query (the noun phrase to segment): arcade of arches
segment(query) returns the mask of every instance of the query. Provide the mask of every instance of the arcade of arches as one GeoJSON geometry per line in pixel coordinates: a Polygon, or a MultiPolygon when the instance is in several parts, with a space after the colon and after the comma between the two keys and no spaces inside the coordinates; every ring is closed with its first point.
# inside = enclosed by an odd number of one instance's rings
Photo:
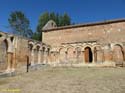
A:
{"type": "Polygon", "coordinates": [[[7,73],[9,72],[13,72],[20,67],[29,64],[32,66],[45,64],[49,64],[50,66],[69,65],[69,64],[74,65],[78,65],[82,66],[87,65],[94,65],[111,66],[124,65],[125,57],[125,30],[125,26],[123,26],[123,24],[125,25],[125,20],[115,20],[117,21],[113,21],[91,24],[79,25],[56,28],[52,27],[52,29],[48,29],[47,24],[46,26],[47,30],[44,29],[43,34],[43,41],[41,42],[19,36],[14,35],[6,33],[0,32],[0,72],[6,71],[7,73]],[[111,35],[110,37],[110,33],[112,33],[111,35]],[[60,30],[62,31],[57,31],[60,30]]]}

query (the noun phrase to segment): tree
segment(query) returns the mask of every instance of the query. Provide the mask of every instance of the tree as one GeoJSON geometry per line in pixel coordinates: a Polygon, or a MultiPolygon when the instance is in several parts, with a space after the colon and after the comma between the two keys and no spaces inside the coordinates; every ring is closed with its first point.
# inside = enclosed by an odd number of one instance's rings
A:
{"type": "Polygon", "coordinates": [[[56,26],[63,26],[70,25],[71,24],[71,20],[67,13],[63,14],[65,15],[60,15],[57,13],[52,12],[50,13],[47,12],[43,13],[40,17],[38,22],[37,29],[38,33],[40,30],[41,32],[41,30],[46,23],[50,20],[56,21],[54,22],[58,25],[56,26]]]}
{"type": "Polygon", "coordinates": [[[32,39],[34,39],[40,41],[41,41],[42,37],[42,32],[37,32],[37,31],[33,33],[32,39]]]}
{"type": "Polygon", "coordinates": [[[55,22],[59,28],[59,26],[63,26],[70,25],[71,24],[71,20],[67,13],[63,14],[64,15],[60,15],[57,13],[52,12],[50,13],[46,12],[42,14],[39,18],[38,25],[37,26],[37,30],[34,35],[33,38],[34,39],[41,40],[42,36],[42,32],[41,31],[42,29],[49,20],[51,20],[55,21],[55,22]]]}
{"type": "Polygon", "coordinates": [[[61,20],[60,22],[60,26],[64,26],[69,25],[71,24],[70,20],[70,16],[69,18],[68,14],[65,13],[62,17],[61,15],[60,21],[61,20]]]}
{"type": "Polygon", "coordinates": [[[37,32],[40,32],[43,26],[48,22],[50,18],[49,17],[49,13],[47,12],[43,13],[39,18],[39,19],[37,27],[37,32]]]}
{"type": "Polygon", "coordinates": [[[31,38],[33,34],[32,30],[30,28],[30,24],[29,26],[30,23],[28,19],[23,12],[19,11],[13,11],[15,12],[11,12],[10,17],[9,15],[8,21],[10,25],[11,30],[12,28],[12,33],[14,34],[21,35],[22,36],[31,38]]]}

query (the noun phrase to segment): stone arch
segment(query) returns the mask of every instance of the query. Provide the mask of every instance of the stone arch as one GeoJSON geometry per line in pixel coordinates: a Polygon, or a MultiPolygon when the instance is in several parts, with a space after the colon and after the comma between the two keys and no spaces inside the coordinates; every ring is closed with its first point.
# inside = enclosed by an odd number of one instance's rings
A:
{"type": "Polygon", "coordinates": [[[34,60],[36,64],[37,62],[38,64],[39,58],[39,53],[41,46],[38,42],[34,47],[34,52],[35,56],[34,54],[35,58],[34,60]]]}
{"type": "Polygon", "coordinates": [[[89,46],[85,47],[84,51],[85,53],[84,54],[85,58],[85,62],[88,63],[92,63],[93,59],[93,55],[91,47],[87,47],[89,46]]]}
{"type": "Polygon", "coordinates": [[[8,44],[6,39],[4,40],[0,43],[0,70],[6,70],[8,65],[7,62],[7,54],[8,44]]]}
{"type": "Polygon", "coordinates": [[[39,51],[41,47],[41,45],[40,44],[36,44],[36,46],[35,46],[37,51],[39,51]]]}
{"type": "Polygon", "coordinates": [[[31,63],[31,65],[34,64],[34,46],[35,46],[33,41],[28,41],[29,54],[29,63],[31,63]]]}
{"type": "Polygon", "coordinates": [[[28,47],[30,51],[33,49],[34,43],[35,42],[29,41],[28,43],[28,47]]]}
{"type": "Polygon", "coordinates": [[[69,46],[68,48],[67,46],[67,59],[69,62],[73,62],[75,58],[75,48],[73,46],[69,46]]]}
{"type": "Polygon", "coordinates": [[[84,51],[86,47],[90,47],[92,50],[93,48],[91,44],[87,44],[82,47],[82,51],[84,51]]]}
{"type": "Polygon", "coordinates": [[[66,49],[65,47],[61,47],[59,50],[59,56],[60,54],[59,61],[61,62],[65,62],[67,58],[67,54],[66,49]]]}
{"type": "Polygon", "coordinates": [[[50,62],[51,57],[50,59],[51,55],[50,56],[51,53],[50,52],[51,48],[49,47],[47,47],[47,52],[46,50],[47,54],[47,62],[50,62]]]}
{"type": "Polygon", "coordinates": [[[42,47],[42,57],[43,55],[42,60],[45,65],[47,62],[47,47],[48,46],[44,45],[42,47]]]}
{"type": "Polygon", "coordinates": [[[47,48],[44,46],[42,46],[42,50],[44,54],[45,53],[47,48]]]}
{"type": "Polygon", "coordinates": [[[49,47],[47,47],[47,55],[51,54],[50,53],[51,48],[49,47]]]}
{"type": "Polygon", "coordinates": [[[96,47],[100,47],[101,49],[102,46],[98,44],[94,44],[93,46],[92,44],[93,49],[96,47]]]}
{"type": "Polygon", "coordinates": [[[115,46],[117,45],[123,48],[124,47],[122,43],[113,43],[112,45],[111,43],[111,48],[113,51],[114,47],[115,46]]]}
{"type": "Polygon", "coordinates": [[[117,63],[115,64],[119,64],[123,63],[124,59],[125,59],[124,56],[124,52],[123,47],[119,44],[115,44],[113,47],[113,61],[117,63]]]}
{"type": "Polygon", "coordinates": [[[75,50],[76,52],[75,53],[76,61],[78,62],[82,62],[83,61],[82,48],[81,46],[76,46],[75,50]]]}
{"type": "Polygon", "coordinates": [[[41,44],[39,42],[36,46],[37,50],[37,60],[38,64],[42,64],[41,63],[43,60],[43,53],[42,48],[43,48],[41,44]]]}
{"type": "Polygon", "coordinates": [[[94,46],[94,53],[93,51],[94,55],[94,59],[95,57],[94,62],[98,63],[103,62],[104,62],[104,53],[100,45],[96,45],[98,46],[94,46]]]}

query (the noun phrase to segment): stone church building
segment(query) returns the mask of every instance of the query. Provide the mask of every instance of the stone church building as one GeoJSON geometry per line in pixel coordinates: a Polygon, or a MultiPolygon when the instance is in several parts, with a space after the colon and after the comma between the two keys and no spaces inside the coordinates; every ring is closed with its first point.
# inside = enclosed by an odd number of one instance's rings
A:
{"type": "Polygon", "coordinates": [[[116,20],[110,20],[102,22],[91,23],[74,25],[67,26],[61,27],[57,27],[54,21],[51,20],[41,29],[42,33],[42,41],[40,42],[30,39],[25,38],[23,37],[10,34],[2,32],[0,32],[0,72],[13,72],[17,69],[22,66],[26,66],[28,62],[29,66],[41,65],[46,64],[52,66],[97,66],[101,67],[106,66],[124,66],[125,56],[125,19],[118,19],[116,20]]]}

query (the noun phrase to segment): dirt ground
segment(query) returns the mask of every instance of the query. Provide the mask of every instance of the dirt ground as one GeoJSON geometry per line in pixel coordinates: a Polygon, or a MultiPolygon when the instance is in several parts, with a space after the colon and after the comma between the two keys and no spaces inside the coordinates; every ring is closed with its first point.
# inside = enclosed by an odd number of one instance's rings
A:
{"type": "Polygon", "coordinates": [[[69,67],[53,68],[47,67],[47,68],[31,72],[27,73],[20,74],[17,76],[4,78],[0,78],[0,93],[125,93],[125,68],[89,68],[85,67],[77,68],[69,67]]]}

